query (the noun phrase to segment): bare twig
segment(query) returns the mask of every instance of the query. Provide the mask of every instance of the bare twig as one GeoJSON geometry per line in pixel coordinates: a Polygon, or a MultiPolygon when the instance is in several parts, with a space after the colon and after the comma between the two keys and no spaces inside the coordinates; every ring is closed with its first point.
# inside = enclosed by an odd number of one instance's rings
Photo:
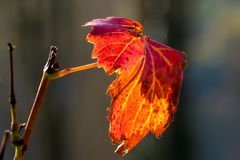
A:
{"type": "Polygon", "coordinates": [[[16,101],[14,89],[14,75],[13,58],[13,52],[14,46],[10,43],[8,43],[9,50],[10,66],[10,86],[9,97],[9,101],[11,108],[11,131],[14,132],[12,131],[16,131],[18,130],[18,126],[16,114],[16,101]]]}
{"type": "MultiPolygon", "coordinates": [[[[41,105],[43,102],[50,80],[56,79],[62,77],[71,73],[88,69],[96,67],[98,67],[98,63],[94,63],[82,66],[70,68],[59,71],[59,66],[57,62],[54,60],[56,60],[57,52],[57,48],[53,46],[50,49],[49,57],[48,58],[45,66],[43,70],[43,73],[41,81],[30,113],[27,121],[25,127],[25,131],[21,140],[20,138],[20,145],[17,145],[17,150],[15,150],[15,157],[21,157],[19,158],[15,158],[15,160],[22,160],[22,158],[29,144],[31,135],[36,122],[37,118],[38,117],[41,105]]],[[[18,126],[19,129],[22,126],[18,126]]]]}
{"type": "Polygon", "coordinates": [[[48,74],[51,73],[56,72],[58,68],[58,64],[55,62],[57,49],[56,47],[52,46],[50,50],[49,56],[46,64],[44,68],[42,77],[37,93],[33,104],[32,109],[27,121],[25,128],[25,132],[23,136],[24,147],[23,148],[23,155],[26,150],[29,144],[29,143],[33,128],[35,125],[37,118],[39,114],[40,108],[42,103],[50,81],[48,74]]]}
{"type": "Polygon", "coordinates": [[[22,160],[22,154],[19,154],[18,150],[20,149],[18,148],[22,148],[23,142],[22,144],[22,139],[20,138],[19,131],[19,126],[17,121],[16,108],[16,101],[14,89],[14,75],[13,58],[13,52],[14,46],[10,43],[8,43],[9,54],[10,64],[10,82],[9,101],[11,109],[10,108],[11,114],[11,129],[10,133],[9,133],[11,137],[12,145],[13,145],[15,149],[15,153],[14,160],[22,160]]]}
{"type": "Polygon", "coordinates": [[[4,155],[7,143],[9,138],[10,132],[11,131],[6,130],[3,136],[3,137],[0,148],[0,160],[3,160],[4,159],[4,155]]]}

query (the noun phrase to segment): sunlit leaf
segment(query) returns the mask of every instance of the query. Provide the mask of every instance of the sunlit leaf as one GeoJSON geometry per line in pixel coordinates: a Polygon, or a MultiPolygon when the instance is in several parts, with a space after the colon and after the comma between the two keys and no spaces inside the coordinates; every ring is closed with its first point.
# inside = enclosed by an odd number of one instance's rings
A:
{"type": "Polygon", "coordinates": [[[141,24],[135,21],[123,18],[115,17],[109,17],[105,19],[96,19],[85,24],[85,26],[90,26],[94,29],[87,35],[87,40],[95,45],[92,55],[93,58],[97,58],[99,67],[103,67],[107,74],[117,73],[117,77],[109,87],[107,92],[112,96],[112,102],[110,108],[110,117],[109,115],[110,125],[109,131],[113,142],[120,144],[115,152],[123,156],[127,153],[151,131],[155,136],[160,137],[172,121],[178,105],[180,91],[183,78],[183,70],[185,66],[185,54],[155,41],[143,34],[143,28],[141,24]]]}

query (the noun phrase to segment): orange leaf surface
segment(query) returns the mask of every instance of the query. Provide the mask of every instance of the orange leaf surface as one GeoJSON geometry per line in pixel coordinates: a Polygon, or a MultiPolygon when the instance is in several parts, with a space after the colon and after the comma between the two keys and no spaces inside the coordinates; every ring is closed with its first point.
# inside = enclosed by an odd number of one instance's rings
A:
{"type": "Polygon", "coordinates": [[[103,67],[107,74],[117,73],[117,77],[109,87],[107,93],[112,96],[112,101],[110,109],[110,117],[109,115],[110,125],[109,131],[113,142],[120,144],[115,152],[121,155],[125,155],[151,131],[156,137],[160,137],[172,121],[178,105],[180,91],[183,78],[183,70],[185,66],[185,54],[169,47],[152,40],[147,36],[143,34],[143,28],[141,24],[135,21],[123,18],[115,17],[109,17],[105,19],[94,19],[83,26],[90,26],[94,29],[87,35],[87,40],[95,45],[92,55],[93,58],[97,58],[99,67],[103,67]]]}

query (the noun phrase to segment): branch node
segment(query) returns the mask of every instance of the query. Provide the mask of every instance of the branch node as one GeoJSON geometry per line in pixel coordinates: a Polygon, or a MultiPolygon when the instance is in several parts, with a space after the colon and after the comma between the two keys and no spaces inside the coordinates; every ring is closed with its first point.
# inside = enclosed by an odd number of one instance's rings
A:
{"type": "Polygon", "coordinates": [[[56,60],[57,52],[58,48],[56,46],[52,46],[51,45],[49,54],[48,59],[45,66],[43,71],[46,73],[52,73],[56,72],[59,68],[59,64],[54,60],[56,60]]]}
{"type": "Polygon", "coordinates": [[[16,46],[11,43],[7,43],[9,51],[12,52],[15,47],[16,46]]]}

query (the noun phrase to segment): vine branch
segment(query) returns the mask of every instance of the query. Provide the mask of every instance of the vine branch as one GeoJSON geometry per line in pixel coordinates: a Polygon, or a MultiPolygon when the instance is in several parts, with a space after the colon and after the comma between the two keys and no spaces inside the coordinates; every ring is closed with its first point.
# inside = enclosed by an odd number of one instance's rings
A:
{"type": "Polygon", "coordinates": [[[43,73],[41,81],[35,98],[34,102],[32,106],[32,109],[28,118],[25,128],[25,132],[23,136],[23,144],[24,142],[23,151],[23,155],[26,150],[29,144],[30,138],[38,116],[39,114],[40,108],[42,103],[50,81],[48,74],[55,72],[56,72],[59,66],[58,65],[55,61],[57,53],[57,47],[53,46],[50,49],[49,56],[47,60],[46,64],[43,70],[43,73]]]}
{"type": "MultiPolygon", "coordinates": [[[[57,51],[57,47],[53,46],[51,46],[48,58],[45,66],[43,70],[43,73],[39,86],[35,99],[33,103],[32,108],[26,123],[25,127],[25,131],[23,135],[23,138],[19,139],[19,143],[15,145],[15,156],[14,160],[22,160],[23,156],[29,145],[29,144],[33,129],[36,123],[40,110],[42,104],[49,84],[51,80],[59,78],[67,75],[71,73],[80,71],[92,68],[98,67],[98,63],[93,63],[86,65],[70,68],[59,70],[59,65],[56,61],[57,51]]],[[[22,126],[17,124],[16,122],[16,116],[15,110],[13,110],[12,114],[13,124],[15,124],[16,123],[16,129],[19,131],[20,130],[22,126]]],[[[16,102],[14,94],[14,91],[11,87],[12,98],[10,98],[10,103],[11,101],[12,106],[14,106],[16,102]]],[[[13,84],[11,81],[11,86],[13,86],[13,84]]],[[[14,129],[15,125],[11,125],[13,126],[14,129]]],[[[11,70],[11,76],[12,74],[13,70],[12,72],[11,70]]],[[[16,135],[19,137],[19,134],[16,135]]]]}
{"type": "Polygon", "coordinates": [[[18,130],[18,126],[16,114],[16,101],[14,89],[14,75],[13,58],[13,54],[14,46],[10,43],[6,44],[8,45],[10,62],[10,86],[9,97],[9,101],[11,108],[11,131],[14,132],[18,130]]]}
{"type": "Polygon", "coordinates": [[[7,143],[10,135],[10,131],[6,130],[4,133],[0,148],[0,160],[3,160],[4,159],[4,155],[6,148],[7,143]]]}

